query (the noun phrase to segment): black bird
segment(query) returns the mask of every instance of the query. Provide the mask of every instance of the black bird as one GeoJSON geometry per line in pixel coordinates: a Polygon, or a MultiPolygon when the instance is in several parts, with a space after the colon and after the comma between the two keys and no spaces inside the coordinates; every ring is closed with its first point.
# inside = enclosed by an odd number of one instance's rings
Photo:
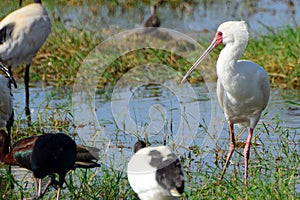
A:
{"type": "Polygon", "coordinates": [[[35,179],[37,195],[38,198],[44,195],[50,185],[58,185],[57,198],[59,200],[60,191],[65,181],[66,173],[72,169],[79,168],[91,168],[101,166],[94,161],[99,160],[95,153],[99,152],[98,149],[91,147],[87,147],[81,145],[77,145],[68,135],[61,133],[51,134],[47,134],[25,138],[18,141],[10,148],[10,138],[4,130],[0,130],[0,160],[5,163],[11,165],[16,165],[31,170],[35,179]],[[48,175],[52,175],[56,172],[59,176],[58,184],[53,175],[43,191],[41,190],[43,178],[48,175]],[[89,152],[89,148],[93,151],[89,152]]]}

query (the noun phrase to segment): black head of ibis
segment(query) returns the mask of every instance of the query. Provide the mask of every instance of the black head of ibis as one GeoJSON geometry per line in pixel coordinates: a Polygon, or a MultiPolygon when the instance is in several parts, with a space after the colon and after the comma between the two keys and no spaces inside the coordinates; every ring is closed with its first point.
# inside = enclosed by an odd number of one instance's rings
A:
{"type": "Polygon", "coordinates": [[[139,150],[146,147],[146,143],[142,140],[139,140],[135,143],[134,148],[134,153],[135,153],[139,150]]]}

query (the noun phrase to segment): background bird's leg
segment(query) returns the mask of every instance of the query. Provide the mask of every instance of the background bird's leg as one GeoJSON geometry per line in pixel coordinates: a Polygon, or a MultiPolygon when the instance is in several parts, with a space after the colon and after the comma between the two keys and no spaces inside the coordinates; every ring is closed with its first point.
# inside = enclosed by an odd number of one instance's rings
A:
{"type": "Polygon", "coordinates": [[[8,135],[11,136],[11,129],[13,125],[14,121],[14,111],[13,109],[10,117],[8,121],[7,122],[6,127],[8,135]]]}
{"type": "Polygon", "coordinates": [[[59,187],[59,182],[54,178],[56,178],[55,174],[51,174],[50,177],[51,177],[51,181],[50,184],[51,182],[50,186],[51,185],[57,190],[59,187]]]}
{"type": "Polygon", "coordinates": [[[56,200],[59,200],[60,193],[61,187],[59,187],[57,191],[57,196],[56,200]]]}
{"type": "Polygon", "coordinates": [[[41,194],[42,197],[46,192],[51,184],[52,184],[52,179],[50,179],[46,185],[42,193],[41,194]]]}
{"type": "Polygon", "coordinates": [[[50,177],[51,177],[47,184],[46,185],[42,193],[41,192],[41,197],[44,196],[44,195],[48,189],[50,185],[56,184],[57,181],[55,179],[55,174],[51,174],[50,177]]]}
{"type": "Polygon", "coordinates": [[[34,178],[34,182],[36,194],[37,199],[39,196],[39,179],[38,178],[34,178]]]}
{"type": "Polygon", "coordinates": [[[245,162],[244,171],[244,183],[246,186],[247,182],[247,176],[248,176],[247,172],[248,168],[248,164],[250,152],[251,141],[254,128],[250,128],[248,136],[244,150],[244,164],[245,162]]]}
{"type": "Polygon", "coordinates": [[[226,163],[225,161],[225,166],[223,168],[222,173],[220,179],[221,180],[222,180],[225,173],[229,164],[229,162],[235,148],[235,143],[234,130],[233,123],[230,123],[229,125],[230,131],[229,138],[230,136],[229,152],[227,156],[226,163]]]}
{"type": "Polygon", "coordinates": [[[42,184],[42,180],[40,177],[38,180],[38,197],[41,197],[42,193],[41,195],[42,184]]]}
{"type": "Polygon", "coordinates": [[[25,73],[24,80],[25,88],[26,102],[25,111],[27,119],[28,125],[29,127],[31,123],[31,117],[29,105],[29,74],[30,64],[26,64],[25,73]]]}
{"type": "Polygon", "coordinates": [[[60,174],[59,179],[59,187],[57,192],[57,196],[56,200],[59,200],[60,193],[61,187],[62,189],[63,184],[65,181],[65,175],[67,174],[60,174]]]}
{"type": "MultiPolygon", "coordinates": [[[[8,121],[7,120],[6,128],[9,136],[10,142],[10,144],[9,144],[11,148],[11,129],[13,125],[14,121],[14,113],[13,109],[10,117],[8,121]]],[[[8,174],[11,178],[10,185],[9,187],[12,189],[14,188],[14,183],[13,185],[14,180],[13,176],[11,176],[11,165],[8,165],[8,174]]]]}

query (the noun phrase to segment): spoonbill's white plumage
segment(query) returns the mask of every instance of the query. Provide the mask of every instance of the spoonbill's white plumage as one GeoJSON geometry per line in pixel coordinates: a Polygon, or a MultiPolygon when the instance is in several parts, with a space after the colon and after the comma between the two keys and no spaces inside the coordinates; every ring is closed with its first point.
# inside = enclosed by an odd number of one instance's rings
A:
{"type": "Polygon", "coordinates": [[[249,35],[245,21],[229,21],[223,23],[219,26],[214,38],[214,39],[209,47],[190,69],[184,77],[182,81],[183,83],[199,63],[215,48],[222,43],[225,45],[219,56],[217,63],[217,74],[218,78],[217,85],[217,95],[220,106],[224,109],[225,117],[229,124],[230,132],[230,140],[229,151],[223,171],[220,179],[222,179],[226,170],[235,147],[234,129],[233,124],[239,124],[249,128],[248,136],[244,150],[244,161],[245,165],[244,170],[244,182],[246,185],[247,179],[247,173],[250,147],[253,131],[259,120],[262,112],[268,104],[270,89],[269,77],[266,71],[261,67],[255,63],[247,60],[238,60],[244,51],[247,45],[249,35]]]}
{"type": "Polygon", "coordinates": [[[0,23],[0,60],[9,66],[8,68],[10,72],[12,67],[20,66],[24,62],[26,65],[24,79],[25,86],[26,100],[26,115],[30,117],[29,102],[29,69],[33,58],[43,44],[47,38],[51,30],[51,21],[45,9],[41,4],[41,0],[35,0],[34,3],[30,4],[19,9],[11,13],[4,18],[0,23]]]}
{"type": "Polygon", "coordinates": [[[7,69],[0,61],[0,70],[7,76],[0,75],[0,129],[2,129],[6,128],[8,132],[9,136],[11,132],[11,128],[13,124],[13,97],[11,91],[11,83],[15,83],[7,69]]]}
{"type": "Polygon", "coordinates": [[[129,182],[132,188],[138,195],[141,200],[173,200],[178,199],[184,190],[184,177],[179,159],[176,156],[168,147],[164,146],[150,147],[146,147],[145,143],[139,140],[135,145],[135,153],[130,160],[128,164],[127,170],[127,174],[129,182]]]}

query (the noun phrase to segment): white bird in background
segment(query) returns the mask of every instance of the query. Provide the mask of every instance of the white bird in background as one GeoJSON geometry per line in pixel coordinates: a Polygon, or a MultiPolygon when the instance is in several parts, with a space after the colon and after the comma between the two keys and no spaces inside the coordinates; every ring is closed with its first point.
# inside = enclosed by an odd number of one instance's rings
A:
{"type": "Polygon", "coordinates": [[[138,141],[133,148],[135,153],[130,160],[127,167],[127,174],[129,182],[132,188],[138,195],[141,200],[173,200],[177,199],[183,193],[184,189],[184,177],[179,159],[176,156],[168,147],[164,146],[150,147],[146,147],[146,144],[142,141],[138,141]]]}
{"type": "Polygon", "coordinates": [[[217,95],[220,106],[224,109],[225,117],[229,124],[230,132],[230,139],[229,152],[220,179],[222,180],[224,174],[228,166],[230,159],[235,148],[234,124],[239,124],[249,128],[248,136],[244,150],[244,183],[247,183],[247,174],[251,140],[253,131],[259,120],[262,112],[268,104],[270,89],[269,77],[266,71],[261,67],[255,63],[247,60],[238,60],[244,51],[247,45],[249,35],[245,21],[229,21],[223,23],[219,26],[214,38],[214,39],[208,48],[194,64],[183,78],[182,84],[196,67],[211,51],[222,43],[225,45],[219,56],[217,63],[217,74],[218,78],[217,85],[217,95]]]}
{"type": "Polygon", "coordinates": [[[11,128],[13,124],[14,121],[13,116],[13,97],[11,91],[11,83],[16,84],[13,78],[10,74],[7,68],[0,62],[0,70],[5,73],[6,77],[2,75],[0,75],[0,129],[4,129],[6,126],[7,131],[10,137],[11,132],[11,128]]]}
{"type": "MultiPolygon", "coordinates": [[[[19,9],[11,13],[4,18],[0,23],[0,61],[8,65],[8,68],[11,74],[11,68],[19,66],[24,62],[26,65],[24,78],[26,99],[25,97],[26,104],[25,111],[30,125],[31,118],[30,120],[29,97],[29,69],[33,58],[45,41],[51,31],[51,21],[49,17],[45,8],[41,4],[41,0],[34,0],[34,3],[30,4],[19,9]]],[[[22,4],[22,0],[21,0],[20,5],[22,4]]]]}

